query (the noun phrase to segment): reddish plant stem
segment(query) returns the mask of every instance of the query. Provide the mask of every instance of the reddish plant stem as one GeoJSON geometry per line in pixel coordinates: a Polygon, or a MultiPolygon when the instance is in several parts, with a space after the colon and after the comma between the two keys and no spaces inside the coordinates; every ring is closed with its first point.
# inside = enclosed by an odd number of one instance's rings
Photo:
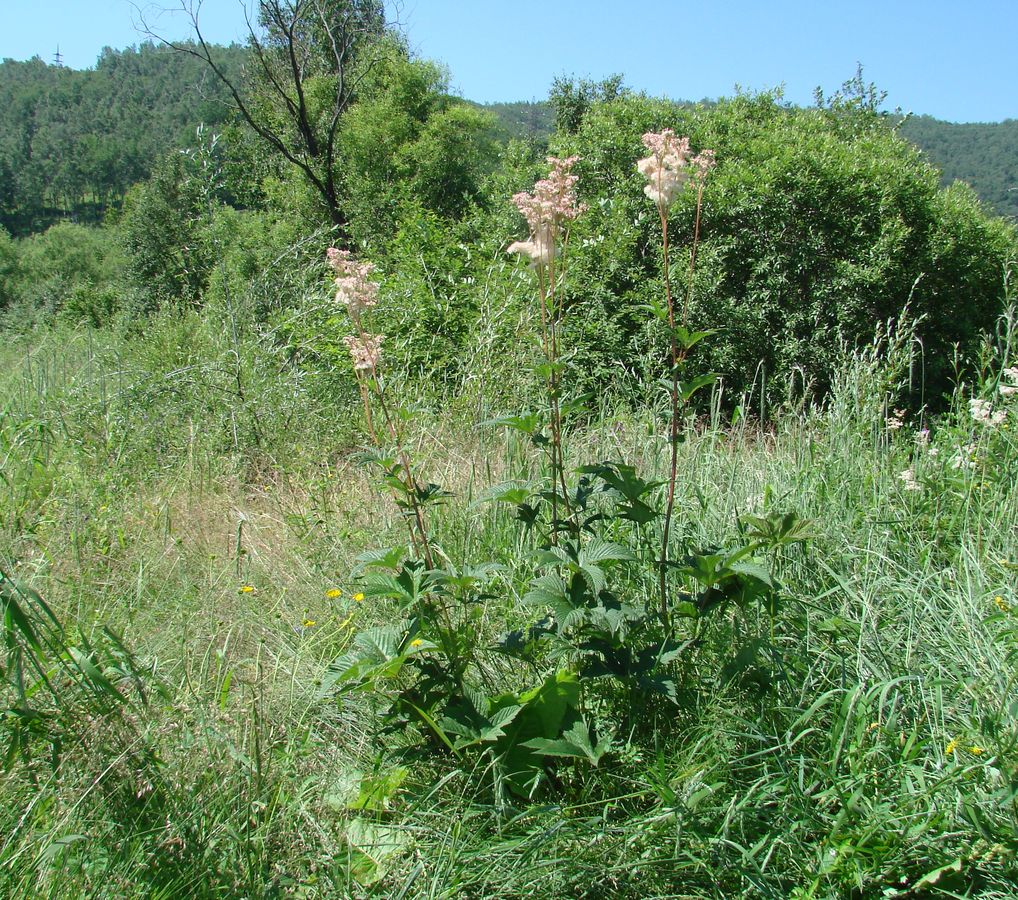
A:
{"type": "MultiPolygon", "coordinates": [[[[679,369],[688,354],[688,347],[679,349],[676,336],[674,309],[670,286],[668,229],[667,212],[662,208],[661,215],[663,239],[663,267],[670,336],[670,344],[672,365],[670,441],[671,445],[670,466],[667,500],[664,519],[659,577],[661,600],[661,615],[665,625],[669,624],[669,611],[666,574],[671,521],[673,514],[677,472],[679,399],[678,384],[679,369]]],[[[687,327],[689,308],[693,291],[696,257],[700,228],[702,201],[704,184],[702,178],[698,183],[694,229],[687,288],[682,317],[682,327],[687,327]]]]}
{"type": "MultiPolygon", "coordinates": [[[[542,347],[546,361],[550,362],[552,358],[552,351],[550,341],[548,294],[544,268],[538,263],[537,268],[541,317],[541,329],[542,347]]],[[[550,369],[546,377],[547,390],[549,398],[549,423],[552,433],[549,460],[551,466],[553,486],[556,468],[556,462],[554,432],[554,417],[551,400],[554,392],[553,373],[550,369]]],[[[552,520],[549,536],[550,542],[554,547],[558,544],[557,530],[555,526],[558,516],[557,491],[553,490],[552,495],[552,520]]]]}
{"type": "Polygon", "coordinates": [[[374,426],[368,391],[367,387],[359,373],[355,371],[355,377],[357,381],[360,392],[365,413],[368,430],[374,444],[379,445],[378,437],[374,426]]]}
{"type": "MultiPolygon", "coordinates": [[[[420,549],[428,569],[434,569],[434,563],[427,531],[423,510],[417,498],[417,484],[412,472],[407,454],[391,416],[381,388],[376,375],[375,382],[375,392],[382,410],[384,419],[396,448],[400,463],[404,473],[404,478],[420,541],[420,549]]],[[[411,537],[414,530],[411,526],[411,537]]]]}
{"type": "Polygon", "coordinates": [[[668,561],[668,547],[670,535],[670,528],[674,505],[677,469],[678,429],[678,371],[679,359],[675,325],[674,307],[670,284],[668,224],[667,211],[663,206],[660,211],[663,239],[663,271],[670,338],[671,362],[671,387],[670,391],[671,411],[669,435],[671,450],[667,498],[663,527],[659,576],[659,584],[661,599],[661,617],[666,626],[669,622],[669,610],[666,573],[668,561]]]}
{"type": "Polygon", "coordinates": [[[568,516],[572,515],[564,473],[565,467],[564,451],[562,444],[562,429],[560,399],[559,395],[561,382],[557,370],[558,348],[558,332],[559,312],[556,291],[556,275],[553,258],[549,267],[550,293],[550,340],[551,354],[549,360],[551,367],[549,375],[550,384],[549,388],[553,451],[553,491],[557,492],[554,483],[556,474],[562,491],[562,499],[568,516]]]}

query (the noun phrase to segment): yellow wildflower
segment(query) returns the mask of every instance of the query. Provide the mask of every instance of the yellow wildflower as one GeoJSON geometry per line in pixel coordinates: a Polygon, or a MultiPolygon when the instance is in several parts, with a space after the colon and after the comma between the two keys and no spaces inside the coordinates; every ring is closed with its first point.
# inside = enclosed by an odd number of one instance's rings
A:
{"type": "Polygon", "coordinates": [[[993,598],[994,605],[995,604],[1001,612],[1006,613],[1010,612],[1011,608],[1009,604],[1004,599],[1002,596],[998,595],[993,598]]]}
{"type": "Polygon", "coordinates": [[[980,755],[985,753],[985,749],[979,746],[970,746],[968,749],[970,753],[976,755],[980,755]]]}
{"type": "Polygon", "coordinates": [[[252,585],[242,585],[239,589],[239,593],[252,593],[256,590],[252,585]]]}
{"type": "Polygon", "coordinates": [[[353,595],[353,600],[358,603],[362,602],[365,598],[364,594],[359,592],[353,595]]]}
{"type": "Polygon", "coordinates": [[[334,599],[340,597],[343,591],[337,588],[333,588],[326,591],[326,597],[330,599],[334,599]]]}
{"type": "Polygon", "coordinates": [[[423,645],[423,640],[418,638],[410,641],[410,646],[415,648],[423,645]]]}
{"type": "Polygon", "coordinates": [[[957,748],[958,744],[957,740],[953,739],[946,745],[945,751],[945,755],[949,755],[954,753],[957,748]]]}
{"type": "Polygon", "coordinates": [[[312,619],[308,619],[306,618],[303,623],[304,628],[310,628],[316,626],[316,621],[312,619]]]}

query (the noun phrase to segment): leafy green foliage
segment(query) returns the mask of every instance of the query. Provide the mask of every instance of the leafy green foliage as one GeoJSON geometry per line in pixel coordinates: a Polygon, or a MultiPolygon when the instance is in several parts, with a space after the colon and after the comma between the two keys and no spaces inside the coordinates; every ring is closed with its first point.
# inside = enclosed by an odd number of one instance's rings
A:
{"type": "MultiPolygon", "coordinates": [[[[689,314],[690,327],[716,329],[714,339],[696,350],[696,365],[719,373],[732,398],[755,385],[777,399],[793,390],[815,396],[826,393],[842,340],[851,346],[869,338],[875,322],[898,316],[906,305],[922,322],[919,333],[925,353],[925,399],[934,401],[949,387],[951,347],[956,342],[972,354],[981,332],[991,327],[1005,298],[1005,272],[1016,246],[1012,227],[981,212],[973,196],[960,188],[938,192],[936,173],[873,112],[790,108],[765,95],[721,101],[715,106],[683,110],[666,103],[626,95],[591,107],[575,135],[560,138],[562,150],[581,155],[581,184],[598,185],[589,214],[578,223],[571,250],[569,345],[577,350],[571,362],[577,377],[602,384],[621,368],[633,373],[660,370],[665,337],[640,312],[651,300],[659,259],[643,249],[655,222],[640,193],[640,179],[632,164],[643,132],[667,125],[692,136],[694,147],[714,147],[720,161],[706,192],[696,277],[689,314]]],[[[688,194],[675,208],[672,238],[678,243],[691,236],[693,198],[688,194]]],[[[681,285],[689,262],[678,258],[673,265],[673,281],[681,285]]]]}
{"type": "MultiPolygon", "coordinates": [[[[122,51],[105,48],[93,70],[77,71],[46,64],[37,57],[24,63],[5,59],[0,66],[0,224],[19,235],[42,230],[62,215],[71,214],[94,221],[109,207],[121,203],[131,185],[146,178],[169,149],[191,143],[196,125],[202,122],[213,125],[227,121],[231,115],[224,90],[209,78],[198,60],[149,43],[122,51]]],[[[219,49],[222,64],[227,72],[238,72],[245,51],[236,47],[219,49]]]]}

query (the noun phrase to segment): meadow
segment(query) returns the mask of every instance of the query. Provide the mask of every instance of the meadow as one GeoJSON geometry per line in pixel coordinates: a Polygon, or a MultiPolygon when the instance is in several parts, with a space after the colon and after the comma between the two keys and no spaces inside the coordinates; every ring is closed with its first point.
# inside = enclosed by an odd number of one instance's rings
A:
{"type": "MultiPolygon", "coordinates": [[[[231,345],[199,316],[152,321],[142,336],[67,330],[4,351],[4,677],[26,689],[6,715],[2,875],[8,896],[563,896],[1014,896],[1015,467],[1014,410],[999,390],[1011,332],[1005,328],[975,389],[1008,415],[994,427],[972,419],[966,393],[936,422],[897,421],[886,394],[908,376],[906,331],[848,356],[827,408],[790,410],[768,423],[713,413],[684,420],[676,498],[676,541],[686,548],[738,547],[750,515],[775,521],[792,512],[805,524],[804,540],[770,550],[770,574],[781,598],[772,615],[754,604],[727,606],[668,669],[675,693],[645,700],[645,722],[625,715],[635,697],[586,674],[584,714],[597,720],[600,754],[547,757],[539,784],[518,792],[501,782],[491,741],[465,742],[456,754],[408,723],[385,727],[399,677],[371,691],[322,692],[332,665],[363,635],[399,619],[407,604],[366,586],[365,564],[406,541],[401,513],[354,457],[364,438],[356,405],[313,403],[295,375],[255,382],[241,405],[224,385],[231,345]],[[236,420],[261,420],[261,446],[232,445],[236,420]]],[[[526,440],[479,425],[466,411],[417,411],[404,438],[422,471],[453,495],[429,510],[433,540],[448,568],[495,564],[453,611],[494,693],[536,684],[581,658],[576,645],[527,662],[507,654],[506,637],[541,618],[523,601],[540,544],[503,505],[475,503],[494,484],[540,478],[542,460],[526,440]]],[[[629,408],[565,429],[571,459],[627,459],[649,479],[668,477],[667,410],[629,408]]],[[[656,605],[656,585],[616,562],[608,573],[619,588],[656,605]]]]}
{"type": "MultiPolygon", "coordinates": [[[[301,141],[329,122],[330,159],[265,155],[243,135],[198,131],[194,146],[166,157],[97,230],[67,221],[15,240],[0,231],[0,597],[4,645],[0,650],[0,894],[13,897],[771,898],[1014,897],[1017,874],[1018,400],[1013,225],[988,213],[964,184],[941,189],[937,172],[899,136],[861,77],[813,109],[788,108],[775,92],[689,107],[622,91],[621,80],[557,88],[557,129],[549,147],[521,141],[484,149],[484,116],[448,99],[437,70],[371,30],[357,33],[374,65],[360,90],[324,114],[344,82],[310,74],[301,141]]],[[[269,76],[249,125],[271,129],[281,83],[269,76]]]]}

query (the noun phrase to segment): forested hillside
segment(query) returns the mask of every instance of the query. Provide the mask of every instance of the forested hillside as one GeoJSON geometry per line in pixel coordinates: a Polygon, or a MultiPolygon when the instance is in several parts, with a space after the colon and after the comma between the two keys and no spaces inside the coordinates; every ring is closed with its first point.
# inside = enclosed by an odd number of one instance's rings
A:
{"type": "MultiPolygon", "coordinates": [[[[120,204],[130,186],[147,178],[168,149],[192,145],[198,124],[222,129],[236,120],[227,89],[199,59],[149,43],[125,50],[104,49],[93,70],[73,70],[34,59],[24,62],[5,60],[0,64],[0,224],[15,235],[38,231],[64,216],[80,221],[99,221],[106,210],[120,204]]],[[[989,124],[952,124],[924,116],[912,116],[900,125],[900,133],[921,148],[942,172],[944,185],[960,179],[970,184],[984,202],[1000,215],[1018,216],[1018,121],[989,124]]],[[[552,100],[493,104],[483,107],[496,117],[491,137],[503,143],[516,137],[545,141],[555,132],[555,105],[552,100]]],[[[240,74],[250,53],[244,47],[214,47],[217,59],[231,77],[240,74]]]]}
{"type": "MultiPolygon", "coordinates": [[[[149,177],[157,161],[170,149],[193,144],[196,125],[220,126],[233,119],[224,87],[199,60],[163,47],[143,43],[139,48],[123,50],[104,49],[94,69],[80,71],[45,63],[37,58],[24,62],[7,59],[0,63],[0,224],[16,235],[39,230],[61,217],[97,221],[111,204],[120,204],[130,186],[149,177]]],[[[243,48],[217,48],[217,55],[228,73],[239,73],[245,57],[243,48]]]]}
{"type": "Polygon", "coordinates": [[[937,120],[928,116],[912,116],[899,126],[901,134],[921,148],[942,172],[945,184],[959,179],[970,184],[984,202],[1000,215],[1018,216],[1018,120],[1009,119],[1001,123],[956,124],[937,120]]]}

